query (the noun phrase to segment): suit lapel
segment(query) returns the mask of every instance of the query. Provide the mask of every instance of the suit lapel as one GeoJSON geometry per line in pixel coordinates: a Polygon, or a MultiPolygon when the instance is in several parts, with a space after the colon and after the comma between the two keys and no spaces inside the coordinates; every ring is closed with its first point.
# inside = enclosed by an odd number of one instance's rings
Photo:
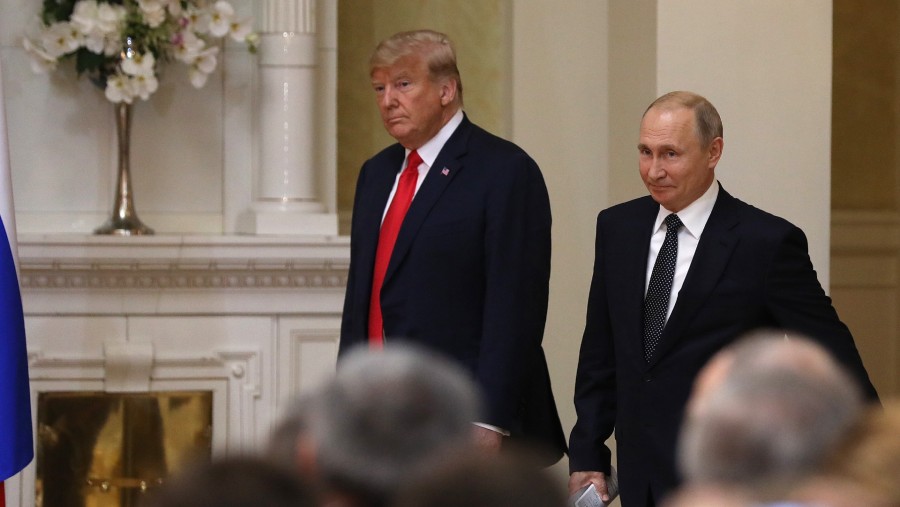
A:
{"type": "Polygon", "coordinates": [[[353,224],[354,228],[359,228],[359,232],[353,231],[355,235],[354,242],[358,239],[359,251],[358,259],[369,259],[371,263],[363,268],[363,272],[371,279],[383,215],[387,205],[387,201],[403,162],[405,151],[401,145],[397,144],[389,148],[390,152],[378,166],[374,165],[369,168],[365,176],[369,180],[364,183],[364,189],[358,190],[360,200],[354,211],[354,215],[359,214],[358,220],[353,224]]]}
{"type": "Polygon", "coordinates": [[[704,306],[724,272],[730,258],[739,239],[736,229],[739,222],[736,205],[737,200],[721,188],[712,212],[702,234],[688,272],[671,315],[665,327],[659,344],[651,362],[651,366],[658,362],[678,341],[686,338],[685,331],[697,312],[704,306]]]}
{"type": "Polygon", "coordinates": [[[450,183],[464,167],[461,159],[467,150],[468,140],[473,128],[469,119],[465,116],[462,122],[443,147],[416,194],[404,219],[395,244],[385,277],[385,286],[403,261],[409,251],[418,232],[432,208],[437,202],[450,183]]]}
{"type": "Polygon", "coordinates": [[[644,289],[646,285],[647,260],[649,252],[652,228],[659,211],[659,205],[648,196],[635,216],[635,220],[627,224],[624,238],[621,242],[622,245],[637,245],[637,250],[626,249],[622,254],[624,258],[622,262],[617,264],[623,267],[616,276],[620,276],[620,282],[615,284],[622,295],[619,303],[620,307],[612,313],[621,315],[625,324],[633,326],[633,330],[627,335],[638,337],[633,346],[626,347],[631,360],[638,370],[643,370],[648,366],[644,357],[642,341],[644,289]]]}

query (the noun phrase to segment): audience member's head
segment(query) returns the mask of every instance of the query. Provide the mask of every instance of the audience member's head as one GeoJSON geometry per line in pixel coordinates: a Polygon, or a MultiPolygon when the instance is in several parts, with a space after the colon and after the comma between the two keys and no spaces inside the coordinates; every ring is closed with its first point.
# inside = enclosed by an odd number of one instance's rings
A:
{"type": "Polygon", "coordinates": [[[196,465],[176,474],[159,488],[149,492],[141,507],[313,507],[318,505],[318,500],[312,488],[282,467],[257,458],[236,457],[196,465]]]}
{"type": "Polygon", "coordinates": [[[308,438],[301,439],[301,453],[314,456],[314,470],[330,493],[352,498],[357,505],[385,505],[392,497],[397,487],[413,475],[437,464],[450,453],[468,449],[472,444],[472,421],[476,420],[479,405],[475,384],[459,367],[429,352],[394,343],[382,352],[371,352],[364,348],[351,351],[338,365],[336,376],[323,389],[309,419],[308,438]]]}
{"type": "MultiPolygon", "coordinates": [[[[790,338],[783,332],[776,330],[762,330],[749,334],[717,353],[698,374],[690,401],[689,410],[696,410],[710,392],[723,384],[728,377],[739,377],[745,375],[762,375],[770,371],[786,371],[804,375],[808,378],[825,382],[843,382],[847,376],[842,368],[826,350],[808,338],[797,336],[790,338]]],[[[847,384],[842,384],[853,390],[859,389],[852,380],[847,384]]]]}
{"type": "Polygon", "coordinates": [[[434,470],[419,476],[399,493],[394,507],[563,507],[566,503],[565,489],[547,471],[524,455],[504,454],[469,453],[449,460],[434,470]]]}
{"type": "Polygon", "coordinates": [[[768,500],[781,497],[799,481],[816,472],[823,462],[826,454],[857,418],[862,406],[861,393],[853,380],[818,344],[803,338],[786,339],[783,333],[769,332],[748,337],[718,354],[700,374],[688,408],[679,443],[679,466],[687,484],[710,485],[740,489],[758,500],[768,500]]]}
{"type": "MultiPolygon", "coordinates": [[[[309,418],[317,399],[317,392],[308,392],[296,396],[291,402],[270,435],[268,443],[264,451],[265,459],[291,470],[296,470],[298,466],[298,447],[300,439],[306,435],[309,429],[309,418]]],[[[304,476],[306,471],[301,470],[304,476]]]]}
{"type": "Polygon", "coordinates": [[[710,484],[700,485],[690,484],[680,488],[672,494],[666,497],[661,505],[663,507],[760,507],[764,505],[752,501],[745,493],[735,488],[710,484]]]}
{"type": "Polygon", "coordinates": [[[880,407],[870,408],[850,429],[844,437],[830,453],[822,473],[807,483],[795,493],[795,498],[804,501],[836,507],[863,505],[870,507],[900,506],[900,398],[885,403],[883,411],[880,407]]]}

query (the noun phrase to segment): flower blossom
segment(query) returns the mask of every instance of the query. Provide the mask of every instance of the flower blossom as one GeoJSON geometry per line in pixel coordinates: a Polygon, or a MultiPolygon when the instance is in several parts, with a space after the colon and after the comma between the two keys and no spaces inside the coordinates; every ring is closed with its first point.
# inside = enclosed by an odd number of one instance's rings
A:
{"type": "Polygon", "coordinates": [[[126,15],[126,9],[119,5],[113,5],[106,3],[99,3],[95,0],[82,0],[77,2],[71,17],[71,22],[84,36],[84,45],[89,51],[110,56],[116,54],[120,39],[119,32],[126,15]]]}
{"type": "Polygon", "coordinates": [[[203,87],[217,67],[217,57],[221,47],[213,42],[226,36],[245,43],[253,53],[259,36],[252,32],[250,19],[236,19],[234,8],[228,0],[66,0],[72,5],[71,12],[59,12],[58,6],[63,0],[44,0],[42,14],[35,18],[35,30],[24,37],[22,43],[35,73],[54,70],[62,59],[77,60],[78,74],[88,74],[95,83],[105,83],[104,94],[109,101],[132,103],[136,96],[146,100],[158,89],[157,67],[164,62],[181,62],[187,65],[190,81],[195,88],[203,87]]]}
{"type": "Polygon", "coordinates": [[[183,28],[202,35],[208,33],[212,17],[210,13],[205,10],[197,8],[196,6],[191,6],[186,11],[182,19],[183,28]]]}
{"type": "Polygon", "coordinates": [[[238,20],[233,20],[229,25],[229,32],[232,39],[238,42],[242,42],[246,41],[252,32],[251,20],[248,18],[238,20]]]}
{"type": "Polygon", "coordinates": [[[135,96],[139,96],[142,100],[148,100],[150,95],[158,89],[158,81],[154,74],[142,75],[131,76],[130,78],[132,90],[135,96]]]}
{"type": "Polygon", "coordinates": [[[124,73],[131,76],[153,76],[155,73],[155,67],[156,61],[154,55],[148,52],[143,54],[139,53],[135,53],[133,57],[124,58],[121,63],[121,68],[124,73]]]}
{"type": "Polygon", "coordinates": [[[23,41],[24,48],[30,59],[32,71],[36,73],[46,73],[56,69],[58,60],[43,49],[44,48],[26,37],[23,41]]]}
{"type": "Polygon", "coordinates": [[[183,10],[182,5],[180,0],[163,0],[167,5],[167,9],[170,15],[174,18],[179,18],[181,15],[183,10]]]}
{"type": "Polygon", "coordinates": [[[192,84],[195,88],[202,88],[205,84],[209,75],[214,71],[217,65],[217,60],[216,56],[218,52],[218,47],[209,47],[201,52],[195,59],[189,71],[189,77],[192,84]]]}
{"type": "Polygon", "coordinates": [[[234,17],[234,10],[230,3],[223,0],[219,0],[214,5],[210,20],[209,31],[214,37],[223,37],[227,35],[231,28],[231,22],[234,17]]]}
{"type": "Polygon", "coordinates": [[[185,30],[177,34],[173,42],[174,48],[173,54],[176,59],[187,64],[193,64],[197,57],[206,45],[204,41],[198,37],[191,31],[185,30]]]}
{"type": "Polygon", "coordinates": [[[132,87],[131,80],[124,74],[118,73],[108,77],[105,90],[105,96],[110,102],[117,103],[124,102],[131,104],[135,95],[132,87]]]}
{"type": "Polygon", "coordinates": [[[67,53],[77,50],[83,39],[83,34],[70,23],[64,22],[59,22],[51,24],[42,37],[41,46],[46,54],[53,58],[58,58],[67,53]]]}
{"type": "Polygon", "coordinates": [[[158,89],[158,79],[153,75],[130,75],[120,72],[108,77],[105,92],[106,99],[114,103],[124,102],[131,104],[135,97],[139,97],[143,100],[148,100],[150,96],[158,89]]]}
{"type": "Polygon", "coordinates": [[[161,26],[166,19],[167,12],[165,4],[159,0],[138,0],[139,9],[145,22],[147,23],[149,27],[154,28],[161,26]]]}
{"type": "Polygon", "coordinates": [[[118,31],[120,24],[124,19],[126,15],[126,9],[119,5],[114,5],[104,2],[99,3],[95,0],[81,0],[75,4],[74,10],[71,16],[71,22],[77,26],[86,33],[95,32],[103,35],[118,31]]]}

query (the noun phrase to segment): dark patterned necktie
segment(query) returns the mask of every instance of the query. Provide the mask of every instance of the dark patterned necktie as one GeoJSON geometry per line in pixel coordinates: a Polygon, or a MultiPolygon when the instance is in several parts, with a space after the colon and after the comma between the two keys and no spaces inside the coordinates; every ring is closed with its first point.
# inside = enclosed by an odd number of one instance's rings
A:
{"type": "Polygon", "coordinates": [[[643,340],[645,359],[649,362],[658,343],[665,325],[676,265],[678,245],[678,232],[683,224],[676,214],[670,214],[664,219],[667,227],[665,238],[654,265],[648,287],[643,309],[643,321],[644,327],[643,340]]]}

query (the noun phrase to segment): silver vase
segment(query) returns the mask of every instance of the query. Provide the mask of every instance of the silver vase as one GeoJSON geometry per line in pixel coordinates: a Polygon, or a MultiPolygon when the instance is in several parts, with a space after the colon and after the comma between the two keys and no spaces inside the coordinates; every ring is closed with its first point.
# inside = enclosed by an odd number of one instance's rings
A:
{"type": "Polygon", "coordinates": [[[115,114],[118,145],[118,170],[116,190],[111,218],[93,232],[97,234],[118,235],[126,236],[155,234],[153,230],[142,223],[134,209],[132,190],[130,178],[130,135],[132,115],[132,105],[124,102],[115,104],[115,114]]]}

